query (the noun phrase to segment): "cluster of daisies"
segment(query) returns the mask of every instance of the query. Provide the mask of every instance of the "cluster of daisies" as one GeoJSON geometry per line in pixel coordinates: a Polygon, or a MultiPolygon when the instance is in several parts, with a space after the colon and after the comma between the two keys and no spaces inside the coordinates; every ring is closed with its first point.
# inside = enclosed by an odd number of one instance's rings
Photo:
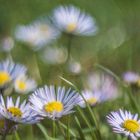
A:
{"type": "Polygon", "coordinates": [[[78,8],[75,7],[71,5],[69,6],[60,6],[55,9],[49,17],[46,17],[39,19],[28,25],[20,25],[16,28],[15,35],[16,39],[29,45],[35,50],[37,50],[41,48],[54,42],[54,40],[58,39],[63,32],[67,33],[68,34],[75,35],[86,36],[95,35],[97,31],[97,28],[96,23],[92,16],[89,15],[84,12],[83,12],[78,8]]]}
{"type": "Polygon", "coordinates": [[[3,126],[0,132],[2,134],[6,134],[10,133],[15,130],[19,123],[28,124],[33,124],[39,122],[46,117],[53,120],[57,120],[63,116],[74,112],[74,107],[77,106],[86,107],[86,102],[91,106],[104,101],[112,99],[117,96],[117,85],[111,77],[107,75],[103,74],[95,73],[90,75],[90,78],[87,78],[87,82],[90,88],[89,92],[87,89],[82,91],[81,96],[77,91],[70,89],[72,88],[66,89],[60,86],[56,87],[52,85],[50,86],[45,86],[41,88],[36,89],[37,85],[34,80],[30,79],[26,76],[27,68],[23,65],[15,63],[9,60],[7,60],[0,63],[0,95],[0,121],[3,122],[3,126]],[[5,92],[10,86],[16,91],[23,94],[27,93],[31,93],[28,100],[21,101],[20,97],[14,98],[10,96],[5,97],[5,92]],[[92,83],[95,79],[96,83],[94,82],[92,86],[92,83]]]}
{"type": "Polygon", "coordinates": [[[73,109],[76,104],[80,102],[79,94],[75,91],[71,89],[66,90],[65,87],[45,86],[42,88],[36,89],[37,85],[35,81],[31,79],[29,79],[26,75],[27,71],[26,67],[20,64],[17,64],[9,60],[7,60],[0,63],[0,95],[0,121],[2,122],[3,126],[1,130],[0,131],[1,134],[7,134],[12,132],[16,127],[18,123],[29,124],[33,124],[38,122],[44,118],[45,117],[51,118],[51,119],[55,120],[63,116],[73,112],[73,109]],[[34,92],[29,96],[29,100],[27,101],[25,100],[21,102],[19,97],[15,99],[9,96],[5,99],[5,94],[6,90],[10,87],[14,88],[17,93],[28,93],[32,91],[34,92]]]}
{"type": "MultiPolygon", "coordinates": [[[[56,120],[64,116],[74,112],[74,107],[77,106],[86,107],[86,104],[93,106],[102,102],[118,97],[119,89],[117,84],[115,80],[109,75],[102,73],[96,72],[92,73],[88,76],[87,81],[88,88],[86,88],[80,94],[70,88],[65,90],[65,87],[59,87],[61,86],[56,87],[52,85],[50,86],[45,85],[44,87],[36,89],[37,85],[34,80],[29,79],[26,75],[28,69],[23,65],[17,64],[9,60],[7,60],[0,63],[0,95],[0,119],[2,127],[0,131],[1,135],[12,133],[17,127],[19,123],[28,124],[33,124],[39,122],[46,117],[53,120],[56,120]],[[33,91],[29,96],[28,100],[21,101],[20,96],[14,99],[10,96],[4,97],[6,89],[13,86],[15,90],[20,93],[27,93],[33,91]]],[[[129,137],[133,140],[136,140],[140,135],[140,121],[137,114],[135,116],[128,111],[118,110],[120,111],[112,112],[107,116],[107,121],[113,128],[114,132],[124,134],[129,137]]]]}
{"type": "MultiPolygon", "coordinates": [[[[83,108],[88,104],[94,106],[98,104],[118,97],[120,92],[117,83],[112,76],[95,72],[90,74],[87,79],[87,85],[85,85],[86,89],[82,90],[81,94],[76,91],[71,89],[65,89],[65,87],[45,86],[41,88],[37,88],[37,84],[36,81],[28,77],[27,72],[27,68],[23,65],[14,63],[10,60],[7,60],[0,63],[0,124],[3,126],[0,132],[3,135],[10,133],[16,129],[19,123],[28,124],[33,124],[39,122],[46,117],[53,120],[57,120],[63,116],[74,112],[74,107],[78,105],[83,108]],[[5,99],[5,95],[9,94],[13,92],[13,91],[22,94],[31,93],[28,100],[21,101],[20,96],[15,99],[9,96],[5,99]]],[[[53,11],[52,15],[47,18],[39,19],[28,25],[20,25],[16,28],[15,35],[16,39],[32,47],[34,50],[38,50],[44,47],[53,43],[57,39],[58,39],[63,32],[71,36],[79,35],[82,36],[86,36],[95,35],[98,29],[94,18],[77,8],[73,6],[60,6],[53,11]]],[[[137,114],[133,115],[128,111],[119,109],[121,110],[115,112],[111,112],[107,117],[107,121],[113,128],[114,132],[124,134],[133,140],[137,140],[138,137],[140,137],[140,121],[137,114]]],[[[59,48],[53,48],[49,47],[43,52],[44,54],[43,56],[52,63],[61,63],[67,60],[67,50],[59,48]]],[[[140,75],[132,72],[128,72],[123,75],[124,81],[129,84],[140,86],[140,75]]],[[[9,51],[13,48],[14,42],[9,36],[3,40],[2,46],[3,46],[2,50],[9,51]]],[[[69,65],[71,71],[78,74],[81,70],[81,65],[77,62],[73,61],[69,65]]]]}
{"type": "Polygon", "coordinates": [[[0,63],[0,88],[2,93],[0,94],[6,94],[7,89],[14,89],[15,91],[16,92],[20,94],[25,93],[23,94],[28,93],[34,90],[37,86],[37,85],[36,81],[31,78],[28,77],[27,72],[27,68],[23,65],[19,64],[15,64],[12,60],[8,60],[7,58],[7,60],[0,63]]]}

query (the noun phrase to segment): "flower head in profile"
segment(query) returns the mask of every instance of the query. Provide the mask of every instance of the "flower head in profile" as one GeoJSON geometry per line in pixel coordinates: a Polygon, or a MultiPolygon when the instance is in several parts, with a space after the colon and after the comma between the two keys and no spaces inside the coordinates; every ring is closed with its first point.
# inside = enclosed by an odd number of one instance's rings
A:
{"type": "Polygon", "coordinates": [[[16,123],[20,123],[31,124],[39,122],[42,118],[40,117],[31,109],[30,104],[25,101],[24,100],[21,104],[20,101],[20,97],[17,98],[15,104],[12,98],[8,96],[6,102],[4,100],[2,96],[0,96],[0,114],[5,118],[11,121],[16,123]]]}
{"type": "Polygon", "coordinates": [[[73,111],[74,106],[79,102],[79,94],[75,93],[77,92],[70,89],[70,87],[67,91],[64,87],[57,87],[56,90],[54,86],[45,86],[44,88],[40,88],[35,91],[30,97],[29,100],[31,102],[32,106],[32,108],[36,113],[41,115],[42,116],[46,116],[54,120],[59,118],[65,115],[72,113],[73,111]]]}
{"type": "Polygon", "coordinates": [[[40,21],[35,21],[35,22],[29,25],[21,25],[16,28],[15,35],[16,39],[29,45],[35,50],[37,50],[52,42],[53,40],[58,38],[59,34],[58,30],[54,29],[56,28],[54,27],[50,24],[48,20],[38,20],[40,21]]]}
{"type": "Polygon", "coordinates": [[[80,93],[83,95],[79,97],[81,98],[79,104],[81,107],[86,107],[86,103],[87,103],[92,106],[96,105],[97,103],[101,102],[101,96],[100,98],[101,95],[97,93],[93,93],[92,91],[88,90],[84,90],[80,93]]]}
{"type": "Polygon", "coordinates": [[[117,83],[113,77],[107,74],[99,72],[95,72],[91,74],[90,74],[87,79],[87,84],[89,87],[90,91],[92,91],[94,95],[95,94],[99,94],[98,96],[100,97],[100,101],[102,102],[108,100],[113,99],[117,97],[119,92],[119,88],[117,84],[117,83]]]}
{"type": "Polygon", "coordinates": [[[23,74],[19,75],[15,80],[14,85],[15,90],[17,93],[21,93],[25,94],[30,92],[34,90],[37,86],[36,82],[32,79],[28,78],[25,74],[23,74]]]}
{"type": "Polygon", "coordinates": [[[84,36],[94,35],[96,33],[97,29],[95,22],[95,20],[89,15],[83,12],[81,12],[81,10],[73,6],[60,6],[54,10],[53,17],[54,22],[56,26],[60,30],[67,33],[77,35],[86,35],[84,36]]]}
{"type": "Polygon", "coordinates": [[[131,112],[129,111],[119,109],[121,110],[113,112],[111,112],[108,116],[107,114],[107,119],[108,123],[112,126],[114,132],[116,133],[123,134],[128,137],[129,137],[133,140],[137,140],[138,138],[139,136],[140,138],[140,119],[138,118],[138,114],[131,114],[131,112]]]}
{"type": "Polygon", "coordinates": [[[127,72],[123,74],[123,78],[124,82],[125,82],[130,85],[133,85],[140,86],[140,75],[138,73],[130,71],[127,72]]]}
{"type": "Polygon", "coordinates": [[[20,64],[16,64],[10,61],[11,60],[5,60],[7,61],[2,61],[0,64],[0,88],[4,88],[7,84],[14,80],[15,80],[15,79],[18,75],[26,72],[27,71],[26,67],[20,64]]]}

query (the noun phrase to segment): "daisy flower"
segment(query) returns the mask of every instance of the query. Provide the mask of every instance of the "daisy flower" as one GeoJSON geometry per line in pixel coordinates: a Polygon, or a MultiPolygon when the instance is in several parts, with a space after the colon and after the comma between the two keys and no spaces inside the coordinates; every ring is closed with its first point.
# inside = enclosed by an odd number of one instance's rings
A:
{"type": "Polygon", "coordinates": [[[32,79],[29,79],[25,74],[21,74],[23,75],[20,75],[15,79],[14,86],[16,92],[19,93],[25,93],[23,94],[28,93],[34,90],[37,86],[36,82],[32,79]]]}
{"type": "Polygon", "coordinates": [[[95,22],[95,20],[89,15],[85,13],[80,11],[81,10],[73,6],[61,6],[59,7],[54,10],[53,17],[54,23],[58,28],[60,31],[64,31],[64,32],[76,35],[87,35],[85,36],[94,35],[96,33],[97,29],[95,22]]]}
{"type": "Polygon", "coordinates": [[[21,25],[16,28],[15,35],[16,39],[20,41],[29,44],[27,45],[31,45],[34,50],[37,50],[48,44],[52,42],[53,40],[58,38],[59,34],[58,30],[57,30],[46,20],[39,20],[41,21],[36,21],[33,23],[29,25],[21,25]]]}
{"type": "Polygon", "coordinates": [[[131,114],[131,112],[129,111],[119,109],[121,110],[113,112],[111,112],[108,116],[107,114],[107,119],[108,123],[112,126],[114,132],[116,133],[123,134],[128,137],[129,137],[133,140],[137,140],[138,138],[139,136],[140,138],[140,120],[138,118],[138,114],[131,114]]]}
{"type": "Polygon", "coordinates": [[[15,80],[15,79],[19,74],[24,73],[27,71],[26,67],[20,64],[16,64],[10,61],[11,60],[7,60],[0,63],[0,87],[2,88],[6,87],[4,86],[6,85],[12,81],[15,80]]]}
{"type": "Polygon", "coordinates": [[[31,102],[32,106],[32,108],[36,113],[41,115],[42,116],[46,116],[54,120],[63,116],[69,114],[73,112],[73,108],[79,101],[79,95],[75,92],[77,91],[73,91],[69,88],[68,90],[65,90],[65,87],[57,87],[56,90],[54,86],[45,86],[44,88],[40,88],[35,91],[30,97],[29,100],[31,102]]]}
{"type": "Polygon", "coordinates": [[[100,101],[104,101],[116,98],[117,97],[119,92],[119,88],[114,78],[111,76],[107,74],[98,72],[93,72],[95,73],[90,74],[87,79],[87,83],[89,87],[89,88],[93,93],[94,95],[95,93],[98,94],[96,93],[100,94],[100,101]]]}
{"type": "Polygon", "coordinates": [[[80,96],[81,100],[80,98],[81,102],[80,100],[79,105],[82,107],[86,107],[86,103],[87,103],[92,106],[93,106],[101,101],[100,98],[100,94],[96,93],[91,92],[93,91],[88,90],[84,90],[81,92],[82,96],[80,96]]]}
{"type": "Polygon", "coordinates": [[[68,54],[67,56],[67,50],[66,49],[61,47],[62,48],[54,47],[50,46],[52,47],[46,47],[43,51],[40,56],[43,62],[46,63],[54,65],[57,64],[61,64],[65,62],[67,58],[68,54]]]}
{"type": "Polygon", "coordinates": [[[140,75],[137,73],[130,71],[129,71],[123,74],[123,80],[128,84],[136,84],[140,86],[140,75]]]}
{"type": "Polygon", "coordinates": [[[5,52],[9,52],[13,49],[14,45],[14,41],[12,37],[8,36],[6,37],[1,40],[1,45],[0,43],[1,47],[0,50],[5,52]]]}
{"type": "Polygon", "coordinates": [[[40,117],[31,109],[30,104],[31,103],[28,103],[24,100],[21,104],[20,101],[20,97],[17,98],[15,104],[12,98],[8,96],[6,102],[6,104],[2,96],[0,96],[0,114],[7,119],[16,123],[20,123],[31,124],[39,122],[39,120],[42,118],[40,117]]]}

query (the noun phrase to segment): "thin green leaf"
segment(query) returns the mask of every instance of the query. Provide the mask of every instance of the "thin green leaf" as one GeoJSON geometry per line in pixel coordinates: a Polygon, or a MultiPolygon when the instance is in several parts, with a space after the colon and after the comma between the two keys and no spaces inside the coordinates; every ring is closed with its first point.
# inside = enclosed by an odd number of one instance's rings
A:
{"type": "Polygon", "coordinates": [[[39,123],[37,125],[41,131],[43,133],[46,140],[58,140],[58,139],[50,137],[49,135],[48,137],[47,131],[43,125],[39,123]]]}
{"type": "Polygon", "coordinates": [[[83,132],[79,121],[77,117],[75,115],[75,119],[77,126],[80,138],[82,139],[80,140],[86,140],[83,132]]]}
{"type": "Polygon", "coordinates": [[[20,138],[16,130],[15,134],[16,140],[20,140],[20,138]]]}
{"type": "MultiPolygon", "coordinates": [[[[76,135],[69,127],[69,133],[74,137],[76,137],[76,135]]],[[[67,130],[67,126],[61,122],[59,121],[60,126],[61,126],[65,129],[67,130]]]]}

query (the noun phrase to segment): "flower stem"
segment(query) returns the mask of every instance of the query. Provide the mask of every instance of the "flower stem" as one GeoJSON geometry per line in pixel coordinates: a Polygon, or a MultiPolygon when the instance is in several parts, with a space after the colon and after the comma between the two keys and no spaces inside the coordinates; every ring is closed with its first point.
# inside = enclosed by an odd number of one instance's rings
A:
{"type": "Polygon", "coordinates": [[[70,140],[70,135],[69,131],[70,125],[70,116],[68,114],[67,119],[67,138],[65,139],[70,140]]]}
{"type": "Polygon", "coordinates": [[[67,48],[68,54],[67,58],[66,63],[70,60],[71,53],[71,49],[72,43],[73,35],[68,35],[68,43],[67,48]]]}
{"type": "Polygon", "coordinates": [[[54,139],[56,136],[56,123],[54,119],[53,121],[53,132],[52,135],[54,139]]]}
{"type": "Polygon", "coordinates": [[[6,140],[6,134],[4,134],[1,138],[1,140],[6,140]]]}

